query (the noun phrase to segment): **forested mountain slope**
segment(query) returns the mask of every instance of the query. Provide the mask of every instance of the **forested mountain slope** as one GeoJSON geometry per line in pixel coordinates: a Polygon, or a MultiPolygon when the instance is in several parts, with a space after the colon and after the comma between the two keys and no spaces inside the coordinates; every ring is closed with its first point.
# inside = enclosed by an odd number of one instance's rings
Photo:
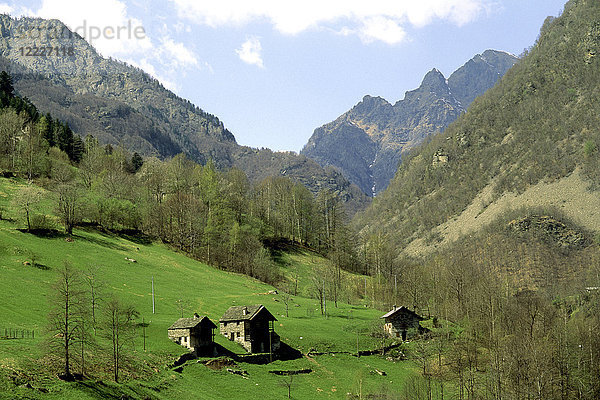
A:
{"type": "Polygon", "coordinates": [[[481,229],[476,219],[490,209],[497,215],[512,208],[531,205],[526,202],[498,201],[504,196],[531,198],[535,192],[535,205],[559,207],[564,214],[590,229],[598,229],[597,212],[582,216],[576,199],[581,196],[599,201],[600,197],[596,191],[600,182],[598,151],[600,143],[600,61],[597,56],[600,46],[600,3],[574,0],[567,3],[561,17],[547,19],[535,44],[524,58],[508,72],[498,84],[473,102],[468,112],[438,135],[406,157],[387,190],[377,198],[370,209],[354,221],[364,234],[379,232],[389,233],[390,242],[401,250],[412,243],[412,254],[420,254],[423,248],[414,244],[435,244],[446,239],[450,228],[455,238],[481,229]],[[559,190],[568,183],[560,183],[569,178],[571,198],[559,190]],[[542,190],[538,184],[546,182],[542,190]]]}

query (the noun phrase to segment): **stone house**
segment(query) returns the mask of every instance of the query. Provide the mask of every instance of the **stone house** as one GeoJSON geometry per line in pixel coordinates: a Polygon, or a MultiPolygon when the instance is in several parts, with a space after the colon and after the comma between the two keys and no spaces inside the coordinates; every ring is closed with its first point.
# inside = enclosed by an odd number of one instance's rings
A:
{"type": "Polygon", "coordinates": [[[220,320],[220,333],[232,341],[239,342],[249,353],[263,353],[271,351],[276,351],[280,346],[280,338],[274,331],[274,321],[278,320],[262,305],[251,305],[249,306],[232,306],[226,311],[220,320]]]}
{"type": "Polygon", "coordinates": [[[425,319],[412,311],[402,306],[398,308],[394,305],[392,310],[379,318],[385,319],[384,327],[384,331],[389,337],[396,338],[401,338],[403,341],[421,334],[427,332],[426,328],[421,327],[420,322],[425,319]]]}
{"type": "Polygon", "coordinates": [[[181,345],[196,353],[203,351],[211,351],[214,347],[214,331],[217,327],[207,316],[199,316],[196,312],[192,318],[181,318],[168,328],[168,337],[176,343],[181,345]]]}

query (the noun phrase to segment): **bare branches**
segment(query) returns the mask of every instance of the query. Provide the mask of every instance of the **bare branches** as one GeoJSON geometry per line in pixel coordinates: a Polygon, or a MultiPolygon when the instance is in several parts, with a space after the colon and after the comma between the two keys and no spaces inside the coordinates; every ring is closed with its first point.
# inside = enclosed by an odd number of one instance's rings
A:
{"type": "Polygon", "coordinates": [[[64,266],[60,271],[59,278],[53,287],[52,309],[49,315],[48,326],[49,340],[50,348],[58,354],[64,359],[64,378],[69,380],[73,378],[71,371],[71,361],[74,350],[74,345],[83,339],[85,326],[84,322],[87,315],[87,309],[85,305],[85,293],[81,273],[73,268],[67,261],[64,266]]]}
{"type": "Polygon", "coordinates": [[[104,312],[104,329],[103,336],[109,340],[112,346],[112,360],[114,380],[118,382],[121,365],[124,358],[124,348],[133,338],[136,326],[135,319],[140,315],[133,306],[126,304],[114,297],[106,302],[104,312]]]}

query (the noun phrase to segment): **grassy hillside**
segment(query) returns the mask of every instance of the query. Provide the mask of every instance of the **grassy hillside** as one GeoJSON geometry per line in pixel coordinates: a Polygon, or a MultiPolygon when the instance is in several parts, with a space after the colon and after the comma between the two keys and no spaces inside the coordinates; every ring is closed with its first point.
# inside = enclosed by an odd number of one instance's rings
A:
{"type": "MultiPolygon", "coordinates": [[[[317,275],[326,267],[330,269],[334,268],[331,262],[316,252],[308,248],[289,243],[277,243],[271,245],[274,260],[279,266],[285,281],[278,286],[288,288],[289,292],[297,294],[302,297],[313,297],[315,294],[313,278],[317,275]]],[[[372,288],[373,279],[367,276],[356,274],[344,270],[340,270],[341,279],[345,288],[344,297],[340,300],[347,303],[365,302],[365,282],[367,283],[368,291],[372,288]]]]}
{"type": "MultiPolygon", "coordinates": [[[[369,336],[368,332],[378,323],[381,311],[340,303],[338,309],[330,305],[328,318],[321,317],[317,300],[296,296],[286,318],[281,295],[266,294],[274,288],[245,276],[220,271],[169,250],[166,246],[141,239],[83,229],[75,230],[72,242],[58,232],[46,238],[19,231],[25,226],[22,217],[12,202],[13,195],[22,182],[0,178],[0,207],[3,211],[0,227],[0,336],[8,329],[35,330],[35,338],[0,340],[0,398],[28,397],[33,398],[119,398],[123,393],[136,398],[167,399],[175,397],[217,399],[243,396],[273,398],[280,397],[288,392],[282,383],[286,378],[268,373],[269,370],[312,369],[313,373],[294,378],[292,389],[295,398],[346,398],[346,393],[377,391],[385,387],[398,391],[406,377],[413,374],[414,367],[408,362],[397,364],[376,356],[358,358],[348,355],[329,355],[301,358],[294,361],[278,361],[270,365],[241,364],[240,368],[249,372],[248,380],[223,370],[215,371],[193,361],[188,363],[180,375],[165,367],[186,351],[167,338],[167,328],[181,315],[176,301],[183,300],[187,316],[195,312],[208,315],[215,322],[230,305],[263,303],[277,318],[276,330],[284,342],[306,354],[309,350],[356,352],[357,339],[361,349],[371,349],[381,345],[381,340],[369,336]],[[51,286],[65,260],[82,271],[97,266],[102,281],[106,282],[105,293],[111,292],[134,305],[149,325],[146,332],[146,353],[142,349],[142,330],[138,332],[131,352],[134,360],[127,383],[119,385],[110,383],[109,375],[95,376],[93,381],[69,384],[56,380],[53,359],[47,356],[43,343],[44,331],[52,291],[51,286]],[[155,283],[156,313],[152,313],[151,286],[152,277],[155,283]],[[375,368],[388,372],[386,377],[371,373],[375,368]],[[28,382],[35,388],[20,387],[28,382]],[[46,388],[50,393],[42,393],[39,388],[46,388]],[[136,259],[135,264],[125,258],[136,259]]],[[[301,294],[306,295],[308,257],[316,264],[325,261],[314,253],[283,253],[287,269],[300,271],[301,294]]],[[[231,351],[243,355],[243,349],[217,335],[217,342],[231,351]]],[[[41,209],[51,215],[51,202],[41,204],[41,209]]]]}
{"type": "MultiPolygon", "coordinates": [[[[459,216],[470,207],[479,207],[482,198],[487,206],[508,193],[521,194],[540,182],[551,183],[571,175],[579,166],[582,173],[581,193],[598,187],[600,168],[598,168],[600,136],[597,128],[600,124],[599,92],[600,72],[597,51],[600,47],[600,6],[597,2],[569,1],[560,17],[547,19],[536,43],[522,60],[510,70],[496,86],[474,101],[469,110],[444,132],[406,158],[387,191],[377,198],[372,207],[355,222],[364,233],[382,230],[389,233],[394,245],[403,249],[415,240],[444,237],[444,229],[435,228],[444,224],[455,224],[454,231],[472,231],[459,216]]],[[[566,212],[575,211],[576,205],[567,203],[566,212]]],[[[504,211],[510,207],[510,202],[505,202],[504,211]]],[[[539,200],[552,193],[547,192],[539,200]]]]}

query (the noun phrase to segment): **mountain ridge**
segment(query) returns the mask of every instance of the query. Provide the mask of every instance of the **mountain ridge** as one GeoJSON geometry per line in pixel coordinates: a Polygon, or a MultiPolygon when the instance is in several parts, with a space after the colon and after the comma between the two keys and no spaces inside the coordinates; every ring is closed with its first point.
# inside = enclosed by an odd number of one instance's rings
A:
{"type": "Polygon", "coordinates": [[[491,86],[518,60],[508,53],[494,50],[486,50],[455,71],[447,80],[437,68],[431,69],[424,77],[418,88],[406,92],[404,98],[392,104],[381,97],[367,95],[351,109],[333,121],[317,128],[301,152],[314,159],[322,166],[330,165],[336,167],[352,182],[356,184],[366,193],[373,196],[387,187],[404,153],[425,140],[429,135],[442,130],[464,112],[472,100],[491,86]]]}

